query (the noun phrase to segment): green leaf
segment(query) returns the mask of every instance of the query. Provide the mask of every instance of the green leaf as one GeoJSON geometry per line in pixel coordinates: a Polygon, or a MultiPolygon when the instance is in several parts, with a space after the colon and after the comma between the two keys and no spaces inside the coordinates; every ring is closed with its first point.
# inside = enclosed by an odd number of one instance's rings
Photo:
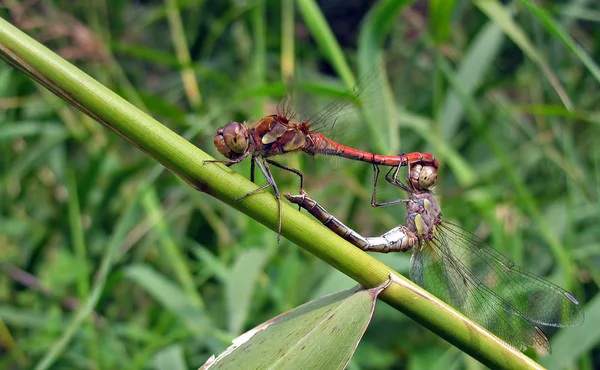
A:
{"type": "Polygon", "coordinates": [[[154,368],[157,370],[184,370],[188,369],[184,356],[183,349],[180,345],[173,345],[162,350],[155,354],[153,359],[154,361],[154,368]]]}
{"type": "Polygon", "coordinates": [[[341,290],[348,289],[348,287],[354,286],[355,282],[347,276],[335,269],[329,272],[324,278],[318,288],[311,294],[311,298],[317,299],[318,298],[341,290]]]}
{"type": "Polygon", "coordinates": [[[436,42],[438,44],[444,43],[450,38],[451,30],[452,11],[457,0],[430,0],[428,8],[428,12],[430,23],[430,28],[436,42]]]}
{"type": "Polygon", "coordinates": [[[210,322],[206,317],[204,311],[197,307],[185,294],[182,289],[150,267],[142,264],[129,266],[125,271],[125,275],[143,288],[153,297],[177,317],[186,323],[187,327],[192,331],[199,332],[210,326],[210,322]]]}
{"type": "Polygon", "coordinates": [[[2,129],[0,132],[0,140],[5,141],[13,140],[16,138],[20,138],[38,135],[43,135],[61,137],[66,137],[68,134],[64,126],[56,124],[49,125],[48,123],[29,121],[21,121],[17,122],[7,122],[2,124],[2,129]]]}
{"type": "Polygon", "coordinates": [[[231,270],[230,274],[226,287],[226,292],[229,315],[229,328],[232,333],[237,334],[241,333],[251,306],[251,301],[259,275],[262,271],[268,257],[267,250],[252,249],[243,252],[236,260],[231,270]]]}
{"type": "Polygon", "coordinates": [[[193,252],[198,259],[203,262],[202,269],[206,275],[213,276],[221,282],[224,283],[226,282],[229,276],[229,270],[217,257],[204,247],[195,243],[193,250],[193,252]]]}
{"type": "Polygon", "coordinates": [[[356,287],[314,300],[264,323],[235,339],[232,345],[217,358],[211,357],[200,369],[207,369],[216,366],[220,369],[259,368],[298,369],[318,368],[331,369],[343,369],[351,358],[371,319],[377,296],[389,283],[389,281],[381,286],[371,289],[356,287]]]}

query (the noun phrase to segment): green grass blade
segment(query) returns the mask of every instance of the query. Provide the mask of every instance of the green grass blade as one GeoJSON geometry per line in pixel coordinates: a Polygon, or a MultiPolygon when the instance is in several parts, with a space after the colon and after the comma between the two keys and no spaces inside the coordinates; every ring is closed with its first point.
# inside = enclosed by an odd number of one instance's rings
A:
{"type": "Polygon", "coordinates": [[[292,81],[294,77],[295,63],[295,35],[294,33],[295,21],[294,0],[283,0],[282,2],[281,16],[282,24],[281,47],[281,76],[283,81],[292,81]]]}
{"type": "Polygon", "coordinates": [[[557,39],[563,42],[563,44],[577,56],[596,80],[600,83],[600,69],[596,62],[592,58],[561,26],[558,22],[551,17],[546,11],[539,7],[529,0],[519,0],[528,7],[538,19],[548,32],[557,37],[557,39]]]}
{"type": "Polygon", "coordinates": [[[573,267],[572,261],[568,253],[563,247],[553,231],[553,227],[541,216],[540,210],[534,196],[520,177],[505,153],[501,150],[495,138],[491,136],[484,130],[486,123],[482,113],[477,107],[476,103],[465,93],[461,89],[460,85],[446,61],[440,58],[438,62],[442,71],[443,71],[465,106],[468,114],[470,123],[483,131],[486,135],[487,142],[504,169],[508,177],[514,185],[517,193],[523,205],[536,221],[537,225],[561,267],[564,279],[562,281],[568,281],[571,279],[573,267]]]}
{"type": "Polygon", "coordinates": [[[197,307],[195,302],[188,297],[178,286],[161,274],[149,266],[141,264],[129,266],[125,271],[125,276],[132,280],[143,288],[164,307],[170,311],[175,317],[184,322],[189,330],[200,335],[204,335],[210,326],[210,321],[202,308],[197,307]]]}
{"type": "Polygon", "coordinates": [[[239,255],[231,269],[225,289],[225,293],[227,297],[227,301],[229,316],[229,326],[230,332],[234,335],[238,335],[242,333],[247,318],[249,317],[252,297],[259,277],[269,256],[266,250],[256,249],[251,249],[243,252],[239,255]]]}
{"type": "MultiPolygon", "coordinates": [[[[497,57],[503,44],[504,36],[501,29],[494,22],[488,22],[478,33],[466,52],[457,69],[456,76],[457,80],[466,94],[471,95],[479,88],[486,75],[493,65],[494,61],[497,57]]],[[[452,140],[460,123],[464,116],[464,106],[454,91],[451,88],[445,99],[444,104],[440,118],[442,122],[442,138],[447,141],[452,140]]]]}
{"type": "Polygon", "coordinates": [[[374,91],[373,101],[384,102],[378,104],[376,109],[366,109],[364,113],[366,122],[370,130],[371,137],[375,140],[374,148],[381,153],[396,153],[407,150],[401,149],[398,133],[398,115],[396,111],[392,93],[384,67],[383,53],[382,49],[385,38],[394,24],[402,9],[412,1],[383,0],[376,3],[365,17],[358,38],[358,62],[359,72],[362,77],[376,70],[375,78],[380,86],[379,91],[374,91]]]}
{"type": "Polygon", "coordinates": [[[39,362],[35,367],[36,370],[44,370],[50,368],[65,349],[83,323],[89,316],[98,302],[103,291],[108,277],[111,271],[114,260],[114,255],[124,238],[127,232],[136,221],[135,210],[138,199],[135,199],[131,204],[126,212],[117,223],[117,228],[111,237],[99,266],[95,281],[92,287],[90,295],[75,313],[75,314],[61,336],[39,362]]]}
{"type": "Polygon", "coordinates": [[[518,45],[521,49],[533,62],[537,64],[555,90],[562,102],[567,108],[571,109],[573,105],[565,90],[557,77],[546,62],[544,58],[531,42],[521,27],[515,22],[510,13],[501,3],[495,0],[476,0],[475,5],[500,27],[513,42],[518,45]]]}
{"type": "Polygon", "coordinates": [[[186,258],[182,255],[181,250],[173,238],[169,230],[169,225],[165,222],[164,217],[155,189],[151,187],[142,200],[143,205],[151,219],[157,233],[162,251],[166,259],[170,261],[170,265],[174,273],[183,287],[186,295],[195,307],[202,308],[204,305],[202,298],[197,291],[192,272],[190,271],[186,262],[186,258]]]}
{"type": "Polygon", "coordinates": [[[153,359],[154,365],[155,370],[184,370],[188,369],[185,359],[184,352],[182,346],[178,345],[173,345],[161,350],[155,354],[153,359]]]}
{"type": "Polygon", "coordinates": [[[353,87],[356,83],[356,79],[347,62],[341,47],[335,38],[324,16],[319,8],[317,3],[313,0],[297,0],[297,4],[303,19],[320,49],[344,83],[349,88],[353,87]]]}
{"type": "MultiPolygon", "coordinates": [[[[254,86],[263,86],[266,78],[266,25],[267,25],[265,4],[264,0],[260,0],[257,4],[251,11],[253,31],[254,47],[253,80],[254,86]]],[[[259,96],[254,98],[254,115],[259,116],[264,113],[264,99],[259,96]]]]}
{"type": "Polygon", "coordinates": [[[441,155],[452,169],[461,186],[467,187],[476,182],[477,178],[475,170],[449,143],[440,136],[433,133],[431,129],[433,122],[425,118],[406,111],[401,111],[399,116],[402,125],[411,128],[421,136],[430,142],[435,149],[436,155],[441,155]]]}
{"type": "Polygon", "coordinates": [[[452,13],[456,3],[456,0],[431,0],[428,5],[428,16],[430,23],[430,30],[437,45],[447,42],[450,37],[451,33],[451,27],[452,13]]]}
{"type": "Polygon", "coordinates": [[[171,37],[177,59],[181,66],[181,76],[187,98],[190,105],[196,109],[201,105],[202,99],[199,87],[197,83],[195,73],[191,65],[191,58],[179,10],[177,0],[165,0],[165,5],[168,18],[171,37]]]}

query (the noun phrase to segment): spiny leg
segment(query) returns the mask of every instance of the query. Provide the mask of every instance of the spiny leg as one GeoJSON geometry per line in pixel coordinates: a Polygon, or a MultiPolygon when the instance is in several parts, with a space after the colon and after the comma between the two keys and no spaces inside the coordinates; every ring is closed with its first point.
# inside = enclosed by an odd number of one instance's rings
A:
{"type": "Polygon", "coordinates": [[[385,177],[386,181],[395,186],[399,187],[407,192],[410,192],[410,189],[402,183],[402,182],[398,180],[398,176],[400,172],[401,167],[407,166],[408,170],[408,173],[410,173],[410,167],[412,163],[408,161],[408,156],[404,153],[400,153],[399,156],[405,159],[402,161],[395,167],[390,167],[385,177]],[[393,170],[393,177],[390,176],[393,170]]]}
{"type": "MultiPolygon", "coordinates": [[[[299,177],[300,181],[300,192],[301,194],[305,193],[303,187],[303,175],[300,171],[290,167],[281,164],[272,160],[268,159],[267,158],[267,162],[277,167],[288,171],[293,173],[299,177]]],[[[301,210],[301,206],[299,204],[299,211],[301,210]]]]}
{"type": "Polygon", "coordinates": [[[219,160],[215,159],[209,160],[203,160],[203,164],[208,163],[223,163],[228,167],[237,164],[241,162],[248,156],[250,152],[246,151],[243,155],[235,159],[229,159],[219,160]]]}
{"type": "Polygon", "coordinates": [[[263,163],[257,160],[256,163],[259,168],[265,177],[269,178],[274,190],[275,196],[277,200],[278,206],[278,234],[277,238],[278,244],[280,243],[282,224],[282,204],[280,194],[277,186],[272,176],[268,163],[267,159],[263,157],[263,163]]]}
{"type": "MultiPolygon", "coordinates": [[[[257,165],[268,183],[251,191],[240,197],[236,198],[236,202],[242,200],[249,196],[265,189],[271,186],[273,187],[278,204],[278,244],[280,242],[282,223],[282,205],[279,192],[271,173],[267,161],[278,167],[285,169],[297,174],[300,178],[301,182],[301,189],[303,184],[303,178],[300,172],[285,166],[279,164],[273,161],[267,160],[262,156],[263,163],[260,162],[257,156],[253,156],[251,163],[251,181],[254,182],[255,164],[257,165]]],[[[226,160],[204,160],[203,163],[225,163],[228,167],[241,162],[243,160],[249,155],[250,151],[246,151],[242,156],[233,160],[228,159],[226,160]]]]}
{"type": "Polygon", "coordinates": [[[267,184],[260,187],[249,192],[241,197],[237,198],[236,201],[238,201],[272,186],[278,203],[279,214],[278,221],[278,243],[280,242],[282,221],[281,219],[282,213],[282,205],[278,188],[272,176],[270,169],[266,160],[264,157],[258,158],[260,157],[256,156],[251,159],[258,167],[261,172],[267,181],[267,184]]]}
{"type": "MultiPolygon", "coordinates": [[[[380,171],[377,165],[373,164],[374,174],[374,178],[372,198],[371,203],[372,207],[380,207],[393,205],[406,202],[406,200],[402,199],[379,203],[376,198],[376,188],[380,171]]],[[[395,167],[390,168],[390,169],[386,175],[386,180],[388,180],[388,176],[390,172],[395,168],[397,173],[399,166],[395,167]]]]}
{"type": "MultiPolygon", "coordinates": [[[[236,202],[242,200],[249,196],[266,189],[267,188],[273,186],[277,193],[277,188],[274,180],[270,172],[265,169],[261,163],[258,156],[254,156],[252,159],[252,164],[256,163],[268,183],[253,190],[240,197],[236,198],[236,202]]],[[[268,165],[265,163],[266,168],[268,169],[268,165]]]]}
{"type": "Polygon", "coordinates": [[[303,192],[303,175],[300,171],[290,167],[284,165],[274,161],[270,159],[266,159],[267,162],[277,167],[288,171],[293,173],[299,177],[300,181],[300,192],[303,192]]]}
{"type": "MultiPolygon", "coordinates": [[[[386,177],[385,177],[387,182],[395,186],[399,187],[403,190],[409,193],[411,192],[411,189],[399,180],[398,179],[398,175],[400,171],[400,165],[395,167],[391,167],[389,171],[386,173],[386,177]],[[394,174],[393,177],[389,175],[393,170],[394,174]]],[[[407,170],[409,174],[411,165],[409,162],[407,165],[407,170]]]]}

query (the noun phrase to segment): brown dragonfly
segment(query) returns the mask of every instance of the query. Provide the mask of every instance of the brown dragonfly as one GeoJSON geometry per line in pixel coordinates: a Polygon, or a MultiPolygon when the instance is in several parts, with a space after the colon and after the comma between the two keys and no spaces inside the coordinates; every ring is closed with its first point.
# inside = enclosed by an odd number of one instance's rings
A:
{"type": "Polygon", "coordinates": [[[241,162],[251,156],[251,181],[254,181],[255,165],[267,180],[267,184],[256,189],[237,199],[240,200],[272,186],[279,205],[278,243],[280,239],[281,227],[281,204],[280,193],[271,173],[269,165],[291,172],[300,178],[300,190],[303,191],[303,174],[298,170],[273,161],[270,157],[295,152],[304,152],[312,156],[319,155],[337,156],[378,165],[398,167],[419,164],[438,168],[438,161],[429,153],[412,152],[395,155],[382,155],[360,150],[338,143],[319,131],[322,128],[330,128],[338,121],[341,112],[354,106],[359,102],[367,87],[373,87],[372,79],[374,72],[371,72],[354,88],[307,120],[293,121],[294,113],[287,99],[279,105],[277,114],[270,115],[250,123],[231,122],[218,129],[213,141],[220,153],[228,159],[224,160],[208,160],[204,162],[219,162],[231,166],[241,162]]]}
{"type": "Polygon", "coordinates": [[[346,240],[363,250],[379,252],[404,252],[412,250],[410,269],[411,280],[460,311],[510,345],[520,350],[531,347],[549,353],[551,349],[547,336],[538,325],[558,327],[579,326],[584,320],[584,313],[580,304],[572,294],[542,278],[523,270],[506,257],[471,233],[443,219],[439,204],[426,184],[420,181],[421,176],[431,177],[431,173],[437,172],[436,167],[419,165],[410,166],[407,185],[397,179],[397,173],[392,177],[389,170],[386,176],[387,181],[407,191],[408,199],[377,204],[375,192],[371,203],[376,206],[405,202],[406,208],[405,225],[398,226],[378,237],[365,237],[346,226],[305,193],[295,196],[284,194],[287,199],[305,209],[325,225],[346,240]]]}

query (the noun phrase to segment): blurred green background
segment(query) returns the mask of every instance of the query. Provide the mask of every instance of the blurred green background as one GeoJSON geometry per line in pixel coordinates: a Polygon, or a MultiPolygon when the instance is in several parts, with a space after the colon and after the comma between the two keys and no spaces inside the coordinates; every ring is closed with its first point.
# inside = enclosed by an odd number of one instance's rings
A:
{"type": "MultiPolygon", "coordinates": [[[[0,1],[2,16],[204,150],[221,159],[212,142],[215,129],[232,120],[251,120],[274,112],[291,76],[306,86],[297,102],[309,115],[384,58],[396,114],[373,114],[368,124],[339,119],[336,138],[348,145],[387,154],[416,151],[431,151],[442,164],[437,187],[445,217],[476,233],[524,268],[573,292],[586,308],[586,321],[581,327],[547,331],[555,352],[541,361],[546,367],[590,369],[600,365],[600,304],[597,297],[600,269],[599,103],[600,7],[593,1],[530,2],[462,1],[208,1],[196,0],[71,2],[67,1],[0,1]]],[[[2,61],[0,65],[0,210],[0,368],[31,368],[46,356],[58,368],[195,369],[228,346],[234,337],[272,317],[319,296],[355,285],[349,278],[285,240],[277,246],[275,233],[222,203],[189,187],[119,136],[101,126],[2,61]],[[74,311],[100,293],[92,314],[66,343],[74,311]],[[92,290],[103,260],[112,246],[118,251],[105,284],[92,290]]],[[[353,369],[478,368],[482,365],[385,304],[378,305],[372,322],[348,368],[353,369]]],[[[364,235],[378,235],[404,221],[403,207],[370,208],[371,166],[294,154],[280,160],[305,172],[305,189],[331,212],[364,235]]],[[[297,178],[274,168],[274,175],[282,192],[297,192],[297,178]]],[[[407,276],[409,254],[376,256],[407,276]]],[[[381,199],[396,199],[403,195],[397,189],[381,186],[381,199]]],[[[232,168],[247,176],[248,161],[232,168]]]]}

